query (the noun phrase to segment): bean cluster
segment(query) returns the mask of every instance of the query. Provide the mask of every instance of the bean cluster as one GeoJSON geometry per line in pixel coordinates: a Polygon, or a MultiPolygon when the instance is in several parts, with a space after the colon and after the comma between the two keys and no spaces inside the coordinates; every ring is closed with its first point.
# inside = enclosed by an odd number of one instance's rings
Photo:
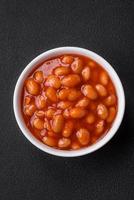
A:
{"type": "Polygon", "coordinates": [[[24,83],[23,92],[22,110],[25,122],[32,134],[48,146],[61,149],[71,149],[75,150],[93,144],[105,133],[109,130],[115,118],[117,111],[117,100],[115,88],[109,76],[105,70],[95,62],[89,58],[76,55],[63,55],[46,61],[35,69],[28,77],[24,83]]]}

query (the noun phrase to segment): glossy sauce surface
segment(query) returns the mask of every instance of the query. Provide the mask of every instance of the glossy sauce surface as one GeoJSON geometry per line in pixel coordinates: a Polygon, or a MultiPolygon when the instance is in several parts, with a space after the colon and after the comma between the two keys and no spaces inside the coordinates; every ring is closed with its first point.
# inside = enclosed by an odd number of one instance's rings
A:
{"type": "Polygon", "coordinates": [[[35,69],[26,79],[23,87],[22,102],[22,111],[25,122],[33,135],[47,145],[55,148],[69,150],[73,149],[74,150],[94,144],[100,138],[110,129],[117,113],[118,105],[115,88],[107,72],[98,64],[89,58],[78,55],[62,55],[57,57],[49,59],[38,66],[35,69]]]}

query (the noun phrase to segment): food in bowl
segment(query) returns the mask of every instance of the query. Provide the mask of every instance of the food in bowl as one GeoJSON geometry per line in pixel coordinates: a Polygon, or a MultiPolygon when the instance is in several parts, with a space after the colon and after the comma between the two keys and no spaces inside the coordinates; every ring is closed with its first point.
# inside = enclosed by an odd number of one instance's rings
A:
{"type": "Polygon", "coordinates": [[[107,133],[113,124],[118,108],[118,104],[116,92],[114,85],[110,77],[104,68],[88,57],[80,55],[72,55],[68,54],[59,56],[46,60],[35,68],[28,76],[24,83],[22,97],[22,112],[26,125],[33,135],[45,144],[58,149],[67,150],[75,150],[89,146],[95,143],[107,133]]]}

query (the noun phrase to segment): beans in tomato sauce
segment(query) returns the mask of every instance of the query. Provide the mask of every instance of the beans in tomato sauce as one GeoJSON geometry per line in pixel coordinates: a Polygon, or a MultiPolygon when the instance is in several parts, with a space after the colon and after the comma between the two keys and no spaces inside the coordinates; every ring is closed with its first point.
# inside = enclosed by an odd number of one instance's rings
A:
{"type": "Polygon", "coordinates": [[[79,55],[60,55],[62,56],[55,57],[45,61],[36,67],[27,78],[24,83],[22,97],[22,113],[26,124],[32,134],[46,145],[63,150],[75,150],[92,145],[105,135],[111,127],[115,119],[118,107],[118,101],[114,85],[108,73],[104,69],[104,68],[90,58],[79,55]]]}

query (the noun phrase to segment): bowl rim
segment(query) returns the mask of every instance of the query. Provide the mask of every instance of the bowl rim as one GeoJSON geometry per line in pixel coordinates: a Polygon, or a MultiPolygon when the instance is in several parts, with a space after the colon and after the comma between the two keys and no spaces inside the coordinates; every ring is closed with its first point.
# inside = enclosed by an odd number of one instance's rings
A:
{"type": "Polygon", "coordinates": [[[82,156],[93,152],[99,149],[103,146],[110,141],[117,131],[122,121],[124,115],[125,107],[125,99],[124,90],[121,82],[119,77],[114,69],[103,57],[92,51],[84,48],[78,47],[66,46],[64,47],[60,47],[45,51],[33,59],[24,69],[20,75],[15,86],[13,97],[13,108],[15,117],[18,125],[25,137],[35,146],[41,150],[52,155],[63,157],[73,157],[82,156]],[[32,134],[26,126],[22,116],[19,100],[21,94],[22,86],[26,77],[27,77],[30,72],[31,71],[40,63],[48,59],[59,55],[63,55],[64,54],[71,54],[84,55],[92,59],[98,63],[107,71],[115,86],[118,98],[118,111],[115,119],[112,126],[108,132],[99,140],[94,144],[88,147],[82,148],[78,150],[61,150],[50,147],[44,144],[32,135],[32,134]]]}

